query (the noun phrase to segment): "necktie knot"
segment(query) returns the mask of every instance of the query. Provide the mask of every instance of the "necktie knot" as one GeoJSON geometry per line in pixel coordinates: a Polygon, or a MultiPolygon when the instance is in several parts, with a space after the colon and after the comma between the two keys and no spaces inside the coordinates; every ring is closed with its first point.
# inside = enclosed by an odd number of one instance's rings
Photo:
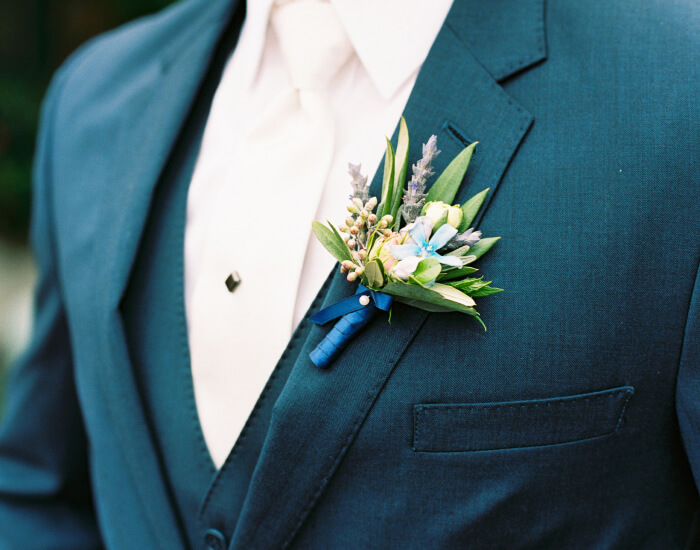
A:
{"type": "Polygon", "coordinates": [[[280,46],[293,86],[301,90],[323,90],[350,56],[353,49],[334,8],[330,3],[319,0],[293,0],[273,7],[271,17],[272,26],[277,36],[280,46]]]}

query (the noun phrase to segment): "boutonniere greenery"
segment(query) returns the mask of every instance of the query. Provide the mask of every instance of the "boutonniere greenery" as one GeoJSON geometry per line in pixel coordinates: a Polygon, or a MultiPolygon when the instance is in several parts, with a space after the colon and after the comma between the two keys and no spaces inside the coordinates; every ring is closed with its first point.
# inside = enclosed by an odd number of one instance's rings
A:
{"type": "Polygon", "coordinates": [[[335,327],[311,354],[312,361],[319,367],[327,367],[353,336],[380,310],[389,311],[394,300],[431,312],[461,312],[474,318],[486,328],[477,311],[475,299],[496,293],[503,290],[489,286],[491,282],[475,276],[477,269],[471,265],[494,245],[499,237],[485,237],[471,226],[489,190],[483,190],[462,205],[453,203],[466,172],[477,142],[471,144],[455,157],[428,190],[427,182],[434,174],[431,162],[439,153],[436,136],[431,136],[422,148],[422,157],[412,165],[412,174],[407,183],[409,138],[406,122],[402,117],[396,151],[388,139],[385,160],[381,198],[370,197],[368,178],[360,173],[360,165],[349,164],[352,189],[344,222],[338,225],[313,222],[313,232],[326,249],[340,262],[340,270],[350,282],[359,282],[356,295],[323,310],[310,319],[319,325],[340,318],[335,327]]]}

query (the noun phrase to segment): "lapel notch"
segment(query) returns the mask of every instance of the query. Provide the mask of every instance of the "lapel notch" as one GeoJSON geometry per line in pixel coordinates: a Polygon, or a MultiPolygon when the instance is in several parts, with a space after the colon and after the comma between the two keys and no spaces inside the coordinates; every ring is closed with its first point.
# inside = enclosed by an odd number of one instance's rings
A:
{"type": "Polygon", "coordinates": [[[455,0],[448,24],[495,80],[500,82],[546,59],[547,55],[545,25],[545,0],[491,0],[487,2],[479,2],[455,0]]]}

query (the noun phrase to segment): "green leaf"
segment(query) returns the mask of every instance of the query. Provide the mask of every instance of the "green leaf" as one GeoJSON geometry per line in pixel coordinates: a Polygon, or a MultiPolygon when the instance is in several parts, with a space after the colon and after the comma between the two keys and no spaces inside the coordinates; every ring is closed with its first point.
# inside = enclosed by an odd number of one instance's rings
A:
{"type": "Polygon", "coordinates": [[[468,294],[472,294],[467,290],[471,288],[475,289],[486,285],[491,281],[484,282],[482,277],[477,278],[467,278],[449,283],[452,286],[459,289],[468,294]]]}
{"type": "Polygon", "coordinates": [[[347,260],[353,261],[352,260],[349,249],[336,229],[329,223],[331,230],[320,222],[314,221],[312,223],[312,229],[319,242],[340,262],[347,260]]]}
{"type": "Polygon", "coordinates": [[[383,292],[390,294],[398,298],[402,302],[427,311],[437,312],[456,311],[468,314],[474,316],[478,315],[475,309],[467,304],[474,302],[465,295],[459,291],[448,286],[437,283],[430,289],[419,285],[396,282],[391,282],[382,289],[383,292]],[[449,299],[444,296],[454,297],[453,293],[461,295],[459,300],[449,299]]]}
{"type": "Polygon", "coordinates": [[[488,286],[492,281],[484,281],[482,278],[464,279],[460,281],[454,281],[446,283],[456,288],[472,297],[472,298],[486,296],[503,291],[503,289],[496,288],[488,286]]]}
{"type": "Polygon", "coordinates": [[[482,297],[487,296],[498,293],[503,291],[504,289],[487,286],[481,288],[469,294],[473,297],[482,297]]]}
{"type": "Polygon", "coordinates": [[[459,257],[467,255],[467,253],[471,250],[471,246],[465,245],[450,252],[445,255],[451,256],[455,256],[459,257]]]}
{"type": "Polygon", "coordinates": [[[466,172],[473,153],[474,149],[478,142],[474,142],[467,147],[453,159],[430,189],[426,198],[426,202],[435,201],[442,201],[447,204],[452,205],[466,172]]]}
{"type": "Polygon", "coordinates": [[[479,240],[475,245],[471,247],[470,254],[476,256],[477,259],[484,255],[501,237],[491,237],[489,238],[484,238],[479,240]]]}
{"type": "Polygon", "coordinates": [[[386,140],[387,149],[386,150],[382,189],[381,203],[379,206],[377,215],[379,219],[390,212],[392,202],[394,183],[394,153],[392,145],[388,137],[386,140]]]}
{"type": "Polygon", "coordinates": [[[403,208],[403,204],[401,204],[398,209],[395,218],[394,216],[394,221],[392,227],[391,226],[392,231],[398,232],[399,230],[402,217],[403,208]]]}
{"type": "Polygon", "coordinates": [[[417,267],[412,276],[419,284],[423,285],[431,283],[436,280],[441,271],[441,265],[439,261],[433,258],[425,258],[419,262],[417,267]]]}
{"type": "Polygon", "coordinates": [[[472,307],[476,305],[473,299],[469,296],[451,286],[438,283],[436,283],[431,289],[439,293],[444,298],[448,300],[468,307],[472,307]]]}
{"type": "Polygon", "coordinates": [[[438,278],[438,282],[449,281],[459,279],[465,276],[476,272],[478,269],[471,267],[468,266],[460,268],[455,269],[451,269],[442,272],[438,278]]]}
{"type": "Polygon", "coordinates": [[[463,205],[462,204],[463,218],[458,229],[460,234],[470,228],[473,221],[482,205],[489,190],[489,188],[487,188],[470,199],[463,205]]]}
{"type": "Polygon", "coordinates": [[[389,212],[395,220],[398,218],[398,211],[401,206],[408,164],[409,136],[407,125],[403,115],[400,120],[400,126],[397,146],[395,154],[394,169],[394,184],[391,205],[389,212]]]}
{"type": "MultiPolygon", "coordinates": [[[[331,222],[327,221],[328,225],[331,229],[336,237],[336,241],[340,243],[342,242],[347,250],[347,246],[340,233],[338,230],[331,222]]],[[[350,254],[350,259],[352,259],[352,257],[350,254]]]]}
{"type": "Polygon", "coordinates": [[[364,274],[368,288],[375,290],[378,290],[382,288],[384,284],[384,277],[383,268],[380,262],[376,259],[369,262],[365,265],[365,270],[364,274]]]}

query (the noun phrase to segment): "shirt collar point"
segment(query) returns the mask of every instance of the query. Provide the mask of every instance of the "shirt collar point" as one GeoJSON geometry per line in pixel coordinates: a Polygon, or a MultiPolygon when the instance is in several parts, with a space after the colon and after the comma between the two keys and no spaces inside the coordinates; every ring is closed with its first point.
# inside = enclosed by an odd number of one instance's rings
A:
{"type": "Polygon", "coordinates": [[[365,69],[375,87],[384,100],[391,100],[397,94],[410,78],[414,76],[419,70],[421,63],[402,66],[393,65],[393,70],[386,70],[392,65],[389,60],[387,63],[362,63],[365,69]]]}
{"type": "Polygon", "coordinates": [[[408,77],[400,80],[394,79],[392,80],[377,78],[370,74],[370,77],[376,88],[383,99],[389,101],[397,94],[408,77]]]}

